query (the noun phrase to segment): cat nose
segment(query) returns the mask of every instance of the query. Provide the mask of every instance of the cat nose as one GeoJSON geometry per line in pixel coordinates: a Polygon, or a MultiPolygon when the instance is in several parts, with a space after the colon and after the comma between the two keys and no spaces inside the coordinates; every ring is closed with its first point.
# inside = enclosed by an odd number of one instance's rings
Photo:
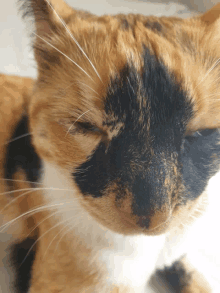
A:
{"type": "MultiPolygon", "coordinates": [[[[169,225],[171,218],[172,212],[168,205],[167,207],[163,207],[162,209],[153,211],[146,210],[146,213],[141,215],[136,215],[130,211],[131,212],[121,210],[120,213],[124,223],[128,223],[128,225],[132,225],[133,227],[140,228],[146,232],[150,232],[148,233],[151,234],[155,235],[163,233],[169,225]]],[[[142,212],[143,214],[143,209],[142,212]]]]}
{"type": "Polygon", "coordinates": [[[138,217],[137,224],[139,227],[148,229],[150,231],[160,232],[162,230],[169,224],[170,217],[170,213],[167,209],[167,211],[158,211],[154,213],[154,214],[150,216],[144,215],[138,217]]]}

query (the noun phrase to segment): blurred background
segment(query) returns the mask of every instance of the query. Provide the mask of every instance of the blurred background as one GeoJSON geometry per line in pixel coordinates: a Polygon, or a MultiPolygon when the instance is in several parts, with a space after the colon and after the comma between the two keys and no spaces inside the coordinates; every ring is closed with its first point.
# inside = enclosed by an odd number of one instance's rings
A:
{"type": "MultiPolygon", "coordinates": [[[[22,21],[17,9],[16,0],[6,0],[0,10],[0,72],[8,74],[36,77],[36,67],[30,45],[29,34],[28,28],[22,21]]],[[[216,289],[213,293],[220,293],[220,254],[219,250],[220,244],[219,234],[220,212],[219,213],[220,202],[219,189],[220,173],[210,181],[208,189],[210,194],[213,199],[210,206],[211,212],[208,219],[204,217],[202,227],[195,226],[191,232],[191,236],[186,244],[190,249],[191,259],[197,263],[201,263],[201,271],[205,274],[216,289]]],[[[169,16],[177,16],[185,18],[198,13],[203,12],[220,2],[217,0],[179,0],[175,1],[163,0],[101,0],[67,0],[66,2],[76,8],[87,10],[98,15],[104,14],[125,13],[141,13],[146,15],[169,16]]],[[[8,255],[7,246],[11,240],[10,229],[4,233],[0,233],[0,293],[6,293],[13,292],[9,285],[13,283],[13,274],[8,262],[8,255]]],[[[154,291],[158,293],[164,293],[163,289],[154,287],[154,291]]],[[[16,229],[16,227],[11,227],[11,229],[16,229]]]]}

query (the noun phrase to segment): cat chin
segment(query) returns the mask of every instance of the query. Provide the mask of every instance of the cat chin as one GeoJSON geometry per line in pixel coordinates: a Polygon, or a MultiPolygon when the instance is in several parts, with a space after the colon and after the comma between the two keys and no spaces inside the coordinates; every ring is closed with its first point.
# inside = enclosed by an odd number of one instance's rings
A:
{"type": "Polygon", "coordinates": [[[170,221],[166,221],[163,223],[152,229],[142,228],[138,225],[136,224],[132,221],[127,221],[129,220],[122,217],[120,217],[121,221],[120,222],[120,226],[118,225],[113,225],[106,220],[108,219],[98,217],[95,213],[90,213],[93,218],[100,224],[100,222],[103,226],[111,231],[121,235],[128,236],[136,236],[140,235],[153,236],[157,236],[162,235],[168,232],[169,231],[169,227],[170,221]]]}
{"type": "Polygon", "coordinates": [[[165,215],[163,222],[159,222],[159,224],[154,226],[150,228],[142,227],[138,221],[140,221],[140,217],[136,217],[135,220],[132,217],[124,216],[118,209],[114,217],[110,217],[112,216],[107,214],[105,218],[104,213],[100,215],[97,211],[97,209],[93,209],[92,205],[87,205],[83,200],[82,205],[84,210],[86,210],[93,220],[105,230],[107,229],[112,232],[116,233],[123,236],[159,236],[168,233],[171,229],[175,229],[179,223],[172,217],[174,216],[169,217],[165,215]]]}

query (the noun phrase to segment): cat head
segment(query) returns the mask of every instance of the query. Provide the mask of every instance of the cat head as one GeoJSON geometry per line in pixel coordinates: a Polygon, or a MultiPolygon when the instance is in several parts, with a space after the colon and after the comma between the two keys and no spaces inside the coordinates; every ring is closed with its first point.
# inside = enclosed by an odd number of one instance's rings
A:
{"type": "Polygon", "coordinates": [[[34,51],[38,69],[38,73],[29,110],[31,131],[33,135],[33,143],[41,158],[68,172],[72,184],[76,191],[74,195],[91,215],[107,228],[122,234],[133,234],[144,233],[150,235],[160,234],[194,217],[203,204],[204,192],[209,179],[218,169],[218,159],[220,152],[218,128],[220,124],[220,93],[218,89],[220,77],[219,63],[220,27],[220,4],[204,15],[188,19],[171,18],[137,15],[96,16],[86,12],[74,10],[61,0],[31,0],[22,2],[25,15],[30,15],[34,20],[35,25],[34,40],[34,51]]]}

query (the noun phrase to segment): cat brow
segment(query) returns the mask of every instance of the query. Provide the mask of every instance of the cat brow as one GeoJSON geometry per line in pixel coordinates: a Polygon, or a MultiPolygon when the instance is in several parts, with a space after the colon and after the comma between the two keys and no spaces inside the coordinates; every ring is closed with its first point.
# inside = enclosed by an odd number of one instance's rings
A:
{"type": "Polygon", "coordinates": [[[36,33],[32,33],[35,35],[50,46],[56,50],[64,56],[74,64],[80,69],[93,81],[94,81],[88,73],[80,66],[68,56],[64,53],[54,46],[49,42],[44,39],[37,34],[36,33]]]}
{"type": "Polygon", "coordinates": [[[94,65],[85,52],[75,38],[71,32],[68,28],[65,22],[64,21],[58,14],[54,8],[48,0],[46,0],[48,4],[54,12],[62,24],[65,28],[67,32],[68,32],[70,36],[74,41],[75,43],[83,54],[87,59],[97,75],[101,81],[102,81],[102,80],[97,70],[94,65]]]}
{"type": "Polygon", "coordinates": [[[197,84],[196,88],[200,85],[211,72],[213,69],[214,71],[214,69],[220,62],[220,57],[214,64],[207,72],[200,82],[197,84]]]}

